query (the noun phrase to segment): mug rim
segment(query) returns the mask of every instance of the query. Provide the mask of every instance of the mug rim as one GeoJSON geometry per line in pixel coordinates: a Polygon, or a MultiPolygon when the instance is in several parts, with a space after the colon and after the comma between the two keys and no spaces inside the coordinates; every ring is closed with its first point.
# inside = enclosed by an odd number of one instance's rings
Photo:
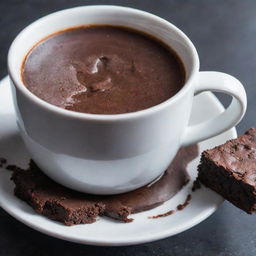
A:
{"type": "MultiPolygon", "coordinates": [[[[65,9],[51,13],[36,20],[26,27],[16,36],[11,45],[8,52],[7,63],[9,76],[16,88],[25,96],[34,103],[47,110],[66,117],[70,118],[90,120],[101,121],[114,121],[139,118],[153,114],[161,110],[179,100],[189,89],[191,84],[199,70],[199,58],[195,47],[186,34],[177,27],[168,21],[151,13],[141,10],[129,7],[114,5],[88,5],[84,6],[81,6],[65,9]],[[174,95],[168,99],[158,104],[151,107],[134,112],[115,114],[97,114],[78,112],[61,108],[43,100],[31,92],[24,84],[20,76],[20,67],[19,69],[18,76],[13,74],[17,71],[12,69],[12,62],[15,61],[12,53],[16,46],[18,40],[22,35],[26,31],[33,26],[53,16],[74,10],[88,9],[90,8],[99,10],[108,8],[130,12],[132,12],[142,16],[147,16],[150,20],[155,20],[158,24],[167,26],[179,34],[186,43],[189,48],[193,62],[193,65],[191,71],[182,88],[174,95]]],[[[22,63],[18,66],[21,67],[22,63]]],[[[183,61],[181,57],[178,55],[181,59],[183,61]]]]}

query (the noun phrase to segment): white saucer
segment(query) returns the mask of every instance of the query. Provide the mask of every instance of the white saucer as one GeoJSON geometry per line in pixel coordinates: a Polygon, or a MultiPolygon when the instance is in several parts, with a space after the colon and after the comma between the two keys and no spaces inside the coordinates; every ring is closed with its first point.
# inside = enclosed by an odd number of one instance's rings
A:
{"type": "MultiPolygon", "coordinates": [[[[151,216],[163,213],[175,208],[178,204],[182,203],[191,191],[192,181],[186,186],[172,199],[160,206],[154,209],[133,215],[134,221],[126,224],[115,221],[106,217],[99,218],[97,222],[92,224],[87,224],[68,227],[39,215],[32,210],[28,205],[14,196],[13,191],[14,186],[10,179],[11,172],[3,169],[0,169],[0,206],[11,215],[25,224],[39,231],[54,237],[83,244],[102,245],[112,246],[113,245],[128,245],[144,243],[153,241],[177,234],[194,226],[204,220],[214,212],[223,201],[220,196],[208,189],[202,188],[193,193],[191,202],[185,209],[174,214],[166,217],[155,219],[147,219],[151,216]]],[[[19,136],[12,102],[8,79],[6,78],[0,82],[0,157],[6,157],[10,164],[16,164],[25,168],[29,160],[29,156],[19,136]]],[[[195,97],[191,123],[195,123],[213,116],[223,111],[222,105],[212,93],[204,93],[195,97]]],[[[200,150],[213,147],[237,136],[235,128],[226,132],[209,140],[200,143],[200,150]]],[[[190,163],[188,169],[193,181],[197,174],[197,165],[199,161],[199,157],[190,163]]]]}

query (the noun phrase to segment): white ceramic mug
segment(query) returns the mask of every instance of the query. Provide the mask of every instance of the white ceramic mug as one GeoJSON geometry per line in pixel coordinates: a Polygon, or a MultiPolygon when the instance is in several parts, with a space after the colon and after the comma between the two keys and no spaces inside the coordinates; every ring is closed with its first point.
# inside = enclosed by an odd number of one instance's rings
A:
{"type": "Polygon", "coordinates": [[[12,85],[18,125],[23,139],[33,159],[48,176],[60,183],[75,190],[97,194],[114,194],[129,191],[145,185],[155,179],[164,172],[174,157],[179,147],[200,141],[220,133],[236,125],[244,115],[246,108],[246,95],[243,87],[238,80],[227,74],[216,72],[199,72],[199,59],[196,49],[185,34],[169,22],[149,13],[130,8],[114,6],[84,6],[60,11],[41,18],[27,27],[16,37],[9,50],[8,61],[9,74],[12,85]],[[165,102],[147,109],[131,113],[110,115],[88,114],[75,112],[59,108],[42,100],[30,92],[24,85],[21,79],[21,67],[24,57],[34,44],[46,36],[57,31],[70,27],[87,24],[111,24],[130,27],[151,34],[163,41],[177,52],[184,64],[186,72],[186,82],[183,88],[175,95],[165,102]],[[194,95],[207,90],[223,92],[233,97],[232,103],[224,112],[208,121],[192,126],[188,125],[194,95]]]}

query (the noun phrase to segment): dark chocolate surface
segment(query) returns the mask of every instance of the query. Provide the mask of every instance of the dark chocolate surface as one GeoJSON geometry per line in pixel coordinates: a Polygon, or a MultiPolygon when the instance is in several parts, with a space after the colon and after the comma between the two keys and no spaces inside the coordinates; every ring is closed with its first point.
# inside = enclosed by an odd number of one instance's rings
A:
{"type": "Polygon", "coordinates": [[[168,200],[172,197],[190,180],[186,170],[186,165],[198,155],[198,147],[194,145],[179,150],[174,160],[165,173],[160,179],[155,182],[133,191],[122,194],[110,196],[95,196],[76,192],[66,188],[56,183],[43,174],[33,161],[31,161],[28,170],[24,170],[17,168],[13,171],[12,179],[15,184],[15,195],[25,201],[36,211],[41,214],[46,216],[51,219],[59,221],[67,225],[71,225],[85,223],[91,223],[96,221],[96,217],[104,215],[126,222],[133,221],[129,216],[130,214],[153,208],[168,200]]]}
{"type": "MultiPolygon", "coordinates": [[[[12,41],[19,31],[38,18],[60,9],[89,4],[115,4],[133,7],[151,12],[170,21],[183,30],[190,38],[195,45],[200,57],[200,70],[216,70],[228,73],[235,76],[243,82],[247,92],[248,102],[248,108],[245,116],[238,126],[238,133],[242,134],[250,127],[256,127],[255,110],[255,100],[256,96],[255,83],[256,79],[255,66],[256,61],[255,36],[256,18],[255,14],[256,0],[227,0],[223,1],[215,0],[210,1],[202,0],[193,1],[177,0],[160,0],[156,1],[142,0],[125,1],[121,0],[96,0],[92,1],[76,0],[43,0],[0,0],[0,7],[1,13],[0,20],[0,48],[0,74],[2,79],[7,73],[7,67],[6,62],[8,49],[12,41]]],[[[255,227],[256,215],[249,215],[238,209],[226,201],[217,211],[206,220],[194,227],[177,235],[151,243],[134,246],[110,247],[102,247],[81,245],[72,243],[48,236],[30,228],[15,219],[0,208],[0,255],[16,256],[33,255],[47,256],[60,254],[64,256],[74,255],[79,256],[89,255],[96,256],[128,256],[132,255],[145,256],[197,256],[201,255],[214,256],[236,256],[255,255],[256,237],[255,227]]],[[[230,98],[222,96],[221,101],[226,105],[230,102],[230,98]]],[[[0,143],[0,155],[4,155],[5,150],[0,143]]]]}
{"type": "Polygon", "coordinates": [[[201,163],[198,168],[199,175],[198,177],[201,182],[221,195],[235,205],[248,213],[252,213],[256,211],[256,128],[252,128],[243,135],[235,139],[229,141],[224,144],[202,152],[201,163]]]}
{"type": "Polygon", "coordinates": [[[138,32],[120,27],[98,26],[82,27],[61,32],[53,35],[36,45],[30,52],[25,60],[23,72],[23,81],[28,89],[40,98],[54,105],[67,109],[80,112],[99,114],[115,114],[133,112],[154,106],[168,99],[180,90],[185,80],[185,74],[183,66],[171,49],[165,47],[158,41],[138,32]]]}

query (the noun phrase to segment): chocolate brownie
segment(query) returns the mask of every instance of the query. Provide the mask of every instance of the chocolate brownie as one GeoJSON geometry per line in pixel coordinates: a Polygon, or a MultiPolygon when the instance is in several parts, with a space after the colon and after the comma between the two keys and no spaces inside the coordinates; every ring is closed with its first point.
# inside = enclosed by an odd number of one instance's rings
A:
{"type": "Polygon", "coordinates": [[[95,221],[97,217],[104,215],[125,222],[129,222],[133,220],[127,217],[132,213],[138,212],[153,208],[161,204],[172,197],[188,182],[189,178],[186,169],[187,164],[198,155],[198,149],[196,145],[180,149],[174,160],[162,177],[154,183],[145,186],[136,190],[122,194],[109,196],[99,196],[86,194],[77,192],[64,187],[54,182],[44,174],[40,170],[32,160],[27,171],[19,168],[14,168],[12,179],[16,185],[14,191],[16,196],[28,203],[35,211],[51,219],[59,221],[67,225],[71,225],[83,223],[91,223],[95,221]]]}
{"type": "Polygon", "coordinates": [[[250,214],[256,211],[256,128],[251,128],[243,135],[235,139],[228,141],[224,144],[211,149],[207,150],[202,153],[200,165],[198,167],[198,178],[203,184],[221,195],[236,206],[250,214]]]}

